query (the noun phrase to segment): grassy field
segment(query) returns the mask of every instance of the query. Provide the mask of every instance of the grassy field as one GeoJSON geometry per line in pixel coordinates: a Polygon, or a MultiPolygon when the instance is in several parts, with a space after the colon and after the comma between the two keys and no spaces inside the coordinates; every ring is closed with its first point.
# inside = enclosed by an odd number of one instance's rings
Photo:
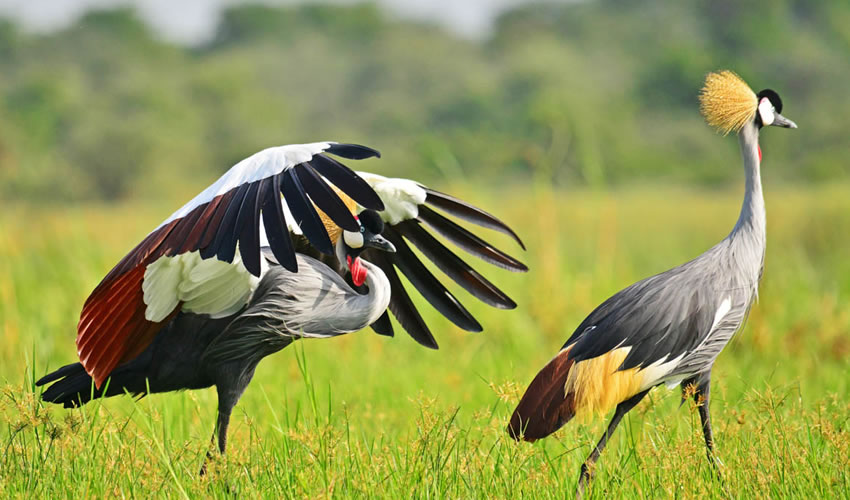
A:
{"type": "MultiPolygon", "coordinates": [[[[517,445],[503,432],[509,415],[526,385],[594,305],[628,284],[696,256],[729,232],[740,207],[739,190],[712,192],[642,188],[602,193],[525,189],[516,192],[482,193],[467,185],[439,187],[489,208],[515,226],[530,250],[521,256],[532,270],[521,276],[474,263],[519,302],[516,311],[495,311],[458,292],[486,328],[480,335],[461,332],[424,306],[441,350],[424,350],[401,332],[391,340],[365,331],[335,339],[303,341],[264,361],[233,415],[228,456],[213,462],[209,476],[197,478],[212,430],[216,406],[214,390],[154,396],[135,401],[126,397],[95,402],[76,412],[41,405],[32,379],[75,359],[74,332],[82,301],[113,264],[177,204],[68,207],[50,210],[5,205],[0,221],[0,490],[6,498],[150,497],[339,497],[562,498],[573,494],[579,468],[608,419],[571,423],[547,441],[517,445]]],[[[850,498],[850,186],[797,189],[767,187],[768,251],[760,298],[744,331],[725,349],[715,368],[712,408],[718,452],[730,495],[740,498],[850,498]]],[[[600,461],[591,491],[593,498],[721,497],[721,491],[705,459],[697,412],[691,403],[680,406],[678,392],[657,388],[624,422],[600,461]]],[[[507,238],[495,237],[503,248],[520,253],[507,238]]]]}

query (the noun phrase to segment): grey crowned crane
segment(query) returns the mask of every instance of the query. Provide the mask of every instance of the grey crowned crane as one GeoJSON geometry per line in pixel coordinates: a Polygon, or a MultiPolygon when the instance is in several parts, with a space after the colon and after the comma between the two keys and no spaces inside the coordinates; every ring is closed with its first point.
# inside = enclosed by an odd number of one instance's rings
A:
{"type": "Polygon", "coordinates": [[[579,497],[590,480],[593,466],[623,416],[643,399],[652,388],[664,384],[673,387],[680,383],[685,398],[689,386],[698,404],[708,459],[714,466],[713,441],[709,410],[710,380],[712,365],[723,348],[742,325],[755,298],[762,273],[765,247],[765,211],[760,178],[761,152],[758,141],[760,130],[768,125],[796,129],[795,124],[781,115],[782,103],[776,92],[768,89],[755,94],[734,72],[723,71],[708,75],[700,96],[701,110],[707,122],[722,133],[737,132],[745,170],[745,194],[739,218],[728,236],[697,258],[670,270],[635,283],[603,302],[579,325],[554,358],[536,375],[513,413],[507,430],[513,438],[532,441],[545,437],[557,430],[576,415],[615,412],[607,429],[581,468],[577,489],[579,497]]]}
{"type": "Polygon", "coordinates": [[[354,172],[332,156],[356,160],[379,156],[378,152],[365,146],[327,142],[269,148],[242,161],[154,229],[108,273],[84,303],[77,329],[76,345],[80,362],[67,365],[40,379],[36,385],[52,384],[42,393],[43,400],[74,408],[96,398],[130,393],[136,395],[216,386],[218,397],[218,413],[213,437],[224,454],[230,413],[249,383],[259,361],[303,337],[326,338],[357,331],[370,325],[379,335],[394,335],[387,309],[419,344],[436,349],[437,343],[403,286],[396,267],[428,302],[461,329],[481,332],[482,326],[421,262],[408,242],[469,293],[493,307],[511,309],[517,304],[434,237],[428,228],[474,256],[511,271],[527,271],[524,265],[442,214],[507,234],[523,246],[512,229],[491,215],[460,200],[408,180],[354,172]]]}

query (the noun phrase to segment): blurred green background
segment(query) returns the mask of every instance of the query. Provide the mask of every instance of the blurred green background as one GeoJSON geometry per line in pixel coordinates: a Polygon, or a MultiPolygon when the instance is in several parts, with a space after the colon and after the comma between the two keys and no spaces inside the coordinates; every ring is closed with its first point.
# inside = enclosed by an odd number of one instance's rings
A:
{"type": "Polygon", "coordinates": [[[765,138],[767,182],[820,182],[846,178],[850,168],[847,134],[850,100],[845,98],[850,77],[850,3],[843,1],[776,0],[771,2],[642,0],[597,0],[574,3],[539,4],[504,11],[484,38],[463,37],[434,24],[396,18],[375,5],[234,6],[225,10],[211,39],[190,47],[164,41],[130,8],[90,12],[60,31],[33,35],[10,21],[0,21],[0,197],[55,202],[152,198],[194,192],[243,157],[271,145],[322,140],[357,142],[375,146],[386,155],[376,171],[427,181],[465,178],[484,183],[537,179],[560,186],[605,186],[662,181],[716,186],[739,181],[739,168],[723,168],[737,144],[719,139],[702,123],[695,100],[706,71],[732,67],[757,90],[768,87],[776,89],[786,102],[784,113],[801,125],[793,140],[765,138]]]}

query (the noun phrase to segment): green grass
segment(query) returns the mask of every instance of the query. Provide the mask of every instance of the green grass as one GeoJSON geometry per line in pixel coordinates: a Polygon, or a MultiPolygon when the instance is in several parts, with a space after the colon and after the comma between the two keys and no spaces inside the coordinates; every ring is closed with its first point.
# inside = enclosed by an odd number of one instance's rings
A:
{"type": "MultiPolygon", "coordinates": [[[[441,350],[425,350],[399,331],[393,340],[365,331],[335,339],[302,341],[264,361],[234,413],[227,457],[214,460],[206,478],[197,477],[212,432],[216,406],[214,390],[97,401],[75,412],[40,404],[32,379],[75,359],[75,326],[83,300],[109,268],[175,206],[168,203],[40,209],[26,206],[5,207],[0,220],[0,489],[6,497],[45,498],[127,496],[202,497],[339,497],[562,498],[573,494],[579,467],[606,425],[607,418],[571,423],[550,438],[533,445],[513,443],[503,429],[525,386],[594,305],[628,284],[696,256],[728,233],[738,213],[740,193],[638,188],[612,193],[571,192],[529,188],[503,193],[481,193],[466,185],[439,187],[477,203],[506,218],[526,240],[529,274],[511,274],[474,262],[519,302],[516,311],[495,311],[458,292],[485,327],[484,334],[465,334],[424,306],[441,350]]],[[[760,299],[746,327],[723,352],[714,368],[712,410],[717,448],[730,493],[738,498],[850,498],[850,186],[768,190],[768,252],[760,299]]],[[[679,406],[679,392],[657,389],[627,417],[599,462],[592,497],[720,497],[722,492],[705,459],[697,412],[691,403],[679,406]]],[[[518,252],[508,238],[494,237],[503,248],[518,252]]]]}

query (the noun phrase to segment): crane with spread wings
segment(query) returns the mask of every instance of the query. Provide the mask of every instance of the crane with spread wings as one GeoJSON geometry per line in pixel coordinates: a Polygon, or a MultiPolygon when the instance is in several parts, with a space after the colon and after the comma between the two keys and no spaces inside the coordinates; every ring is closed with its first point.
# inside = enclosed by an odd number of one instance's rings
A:
{"type": "Polygon", "coordinates": [[[429,303],[462,330],[481,331],[482,326],[419,258],[412,247],[473,296],[494,307],[511,310],[517,304],[443,244],[432,232],[472,255],[509,271],[527,271],[527,266],[479,237],[449,217],[510,235],[522,248],[523,244],[513,230],[492,215],[461,200],[411,181],[352,171],[334,157],[357,160],[380,156],[376,150],[360,145],[325,142],[268,148],[243,160],[153,230],[107,274],[85,302],[77,328],[76,346],[80,362],[69,364],[41,378],[36,385],[52,384],[42,393],[43,400],[74,408],[96,398],[130,393],[136,395],[215,386],[218,394],[218,414],[214,434],[220,452],[224,454],[231,411],[248,385],[260,360],[302,337],[326,338],[356,331],[370,326],[379,334],[393,336],[388,310],[417,342],[435,350],[438,345],[400,278],[398,270],[429,303]]]}

